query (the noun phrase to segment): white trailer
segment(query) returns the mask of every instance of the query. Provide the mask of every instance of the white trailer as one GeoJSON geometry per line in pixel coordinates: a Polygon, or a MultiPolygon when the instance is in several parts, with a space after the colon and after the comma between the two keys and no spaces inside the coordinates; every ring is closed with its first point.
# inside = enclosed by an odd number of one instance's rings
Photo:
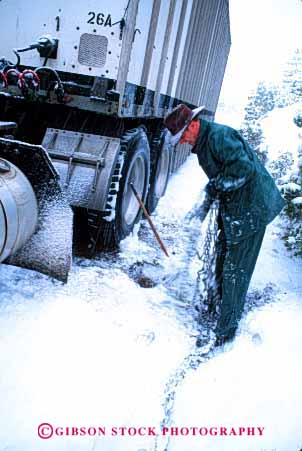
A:
{"type": "MultiPolygon", "coordinates": [[[[50,193],[42,195],[33,168],[34,161],[38,161],[47,180],[53,179],[72,208],[74,215],[74,232],[77,252],[93,255],[97,250],[116,246],[133,228],[134,224],[140,220],[141,212],[129,186],[133,181],[141,198],[146,201],[150,212],[154,210],[160,197],[164,195],[170,174],[182,164],[189,152],[187,146],[179,145],[174,149],[166,142],[163,121],[164,115],[180,103],[185,103],[191,107],[206,105],[203,115],[210,119],[214,118],[231,42],[230,38],[229,7],[227,0],[89,0],[83,2],[72,0],[53,0],[47,4],[41,0],[0,0],[0,55],[4,55],[0,61],[0,153],[4,167],[17,167],[29,181],[37,198],[38,219],[37,231],[43,222],[43,215],[39,213],[50,200],[50,193]]],[[[38,254],[28,243],[37,242],[34,231],[27,241],[28,251],[0,249],[0,262],[12,253],[11,261],[24,266],[36,267],[45,272],[54,272],[50,269],[42,269],[25,254],[38,254]]],[[[6,230],[2,224],[2,242],[15,221],[2,208],[7,217],[6,230]]]]}

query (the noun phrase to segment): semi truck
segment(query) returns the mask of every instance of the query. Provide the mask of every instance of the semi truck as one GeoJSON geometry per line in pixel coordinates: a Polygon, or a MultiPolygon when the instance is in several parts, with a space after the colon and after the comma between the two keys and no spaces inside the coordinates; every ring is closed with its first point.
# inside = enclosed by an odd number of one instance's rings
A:
{"type": "Polygon", "coordinates": [[[0,0],[0,261],[39,271],[66,282],[72,259],[72,253],[92,257],[98,252],[114,248],[132,231],[142,214],[131,188],[132,182],[150,214],[154,211],[160,198],[164,195],[170,177],[187,158],[190,149],[185,145],[171,146],[163,122],[165,115],[181,102],[192,108],[205,104],[202,115],[210,120],[214,119],[231,43],[228,0],[85,0],[54,0],[47,2],[40,0],[0,0]]]}

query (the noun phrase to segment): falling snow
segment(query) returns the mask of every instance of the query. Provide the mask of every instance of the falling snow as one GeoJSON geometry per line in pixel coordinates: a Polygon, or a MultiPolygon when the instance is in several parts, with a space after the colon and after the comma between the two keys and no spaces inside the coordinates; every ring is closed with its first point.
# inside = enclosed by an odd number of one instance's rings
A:
{"type": "Polygon", "coordinates": [[[302,296],[301,259],[289,257],[279,236],[280,218],[268,227],[251,286],[246,313],[241,322],[234,342],[214,352],[211,359],[199,362],[195,344],[199,332],[192,302],[198,260],[189,265],[186,254],[193,254],[204,233],[198,222],[193,221],[194,239],[183,218],[201,196],[200,190],[208,181],[192,155],[171,181],[166,196],[160,201],[154,220],[169,250],[170,258],[161,255],[146,223],[123,242],[120,255],[101,255],[96,260],[75,259],[68,283],[64,285],[40,274],[4,265],[0,266],[0,451],[164,451],[205,450],[241,451],[265,449],[283,451],[300,449],[302,445],[300,417],[302,364],[300,357],[302,342],[302,296]],[[60,427],[103,426],[108,432],[113,427],[154,427],[159,432],[165,413],[165,391],[169,382],[175,394],[168,416],[171,425],[177,427],[216,427],[235,428],[252,426],[264,428],[263,436],[171,436],[169,440],[155,440],[153,436],[114,436],[109,433],[102,437],[58,436],[46,441],[37,436],[37,426],[44,421],[60,427]],[[143,288],[132,274],[144,265],[150,269],[146,275],[156,281],[151,288],[143,288]],[[180,291],[172,290],[180,280],[180,291]]]}

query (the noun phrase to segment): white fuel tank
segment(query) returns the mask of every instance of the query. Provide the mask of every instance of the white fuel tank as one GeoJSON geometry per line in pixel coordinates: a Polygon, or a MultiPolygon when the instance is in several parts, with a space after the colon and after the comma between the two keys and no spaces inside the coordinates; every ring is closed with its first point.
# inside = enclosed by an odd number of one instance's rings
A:
{"type": "Polygon", "coordinates": [[[0,263],[12,255],[22,247],[34,233],[36,229],[38,220],[38,207],[36,197],[32,187],[30,183],[21,170],[11,163],[4,159],[0,159],[0,263]]]}

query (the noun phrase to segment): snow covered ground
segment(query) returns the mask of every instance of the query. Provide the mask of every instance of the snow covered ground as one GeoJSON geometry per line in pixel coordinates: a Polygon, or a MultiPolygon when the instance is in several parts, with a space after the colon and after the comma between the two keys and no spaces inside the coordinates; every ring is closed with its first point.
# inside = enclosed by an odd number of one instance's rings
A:
{"type": "Polygon", "coordinates": [[[302,267],[301,260],[293,259],[288,257],[278,237],[277,227],[272,225],[268,229],[253,278],[251,288],[271,292],[272,301],[248,313],[241,322],[239,332],[233,344],[226,345],[224,354],[219,351],[215,357],[187,377],[176,398],[174,422],[179,425],[191,425],[237,427],[243,426],[264,427],[263,436],[238,436],[174,437],[170,450],[190,449],[196,451],[201,449],[212,450],[240,451],[269,450],[286,451],[290,449],[299,451],[302,446],[300,411],[302,399],[302,390],[301,386],[302,366],[301,358],[302,332],[300,325],[302,320],[302,267]]]}
{"type": "MultiPolygon", "coordinates": [[[[155,222],[164,238],[171,255],[169,259],[161,255],[145,224],[137,235],[125,239],[120,255],[105,255],[94,261],[76,259],[68,284],[64,285],[36,273],[2,265],[0,271],[0,451],[165,451],[195,450],[236,451],[299,451],[302,447],[300,408],[302,401],[301,377],[302,313],[302,261],[289,256],[278,236],[278,220],[269,226],[253,278],[250,299],[254,307],[244,316],[234,343],[216,351],[211,359],[198,364],[198,353],[195,347],[197,328],[191,303],[192,293],[188,290],[181,302],[172,289],[181,274],[192,284],[192,271],[187,271],[186,250],[197,243],[188,243],[188,234],[183,224],[184,217],[200,196],[200,190],[206,179],[197,163],[196,156],[192,156],[172,179],[165,197],[161,201],[155,216],[155,222]],[[150,264],[151,276],[158,280],[154,287],[144,288],[136,283],[140,265],[150,264]],[[128,435],[133,429],[122,435],[120,430],[111,429],[124,427],[150,427],[160,434],[158,439],[152,435],[128,435]],[[38,425],[45,422],[57,429],[49,440],[38,437],[38,425]],[[171,435],[171,428],[164,437],[160,431],[163,426],[191,429],[189,435],[171,435]],[[246,435],[247,427],[261,428],[263,435],[246,435]],[[94,427],[103,427],[104,436],[94,437],[94,427]],[[86,436],[74,435],[82,428],[92,428],[86,436]],[[213,435],[222,428],[232,435],[213,435]],[[161,270],[152,274],[152,267],[161,270]],[[246,429],[238,436],[240,427],[246,429]],[[191,433],[194,427],[201,432],[191,433]]],[[[39,435],[47,434],[49,426],[45,425],[39,435]]]]}

